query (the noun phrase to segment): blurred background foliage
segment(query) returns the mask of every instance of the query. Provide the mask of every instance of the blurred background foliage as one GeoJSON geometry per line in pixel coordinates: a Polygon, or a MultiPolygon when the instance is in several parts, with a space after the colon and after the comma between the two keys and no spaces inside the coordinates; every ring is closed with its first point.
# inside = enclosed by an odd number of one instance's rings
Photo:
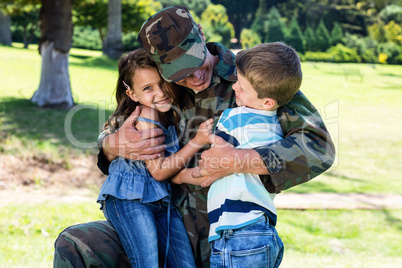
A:
{"type": "MultiPolygon", "coordinates": [[[[227,0],[122,0],[122,17],[123,35],[122,40],[126,51],[138,48],[137,34],[143,22],[151,15],[162,8],[172,5],[184,5],[188,7],[197,22],[201,23],[207,42],[219,42],[232,49],[243,49],[252,47],[256,44],[263,42],[283,41],[293,46],[299,53],[303,61],[347,62],[395,64],[402,64],[402,0],[370,0],[366,1],[352,0],[310,0],[306,1],[288,0],[239,0],[235,1],[227,0]]],[[[74,26],[73,47],[95,50],[101,50],[106,35],[108,0],[74,0],[73,5],[73,22],[74,26]]],[[[1,21],[4,25],[5,18],[10,20],[10,28],[12,35],[12,42],[21,42],[26,47],[31,43],[35,44],[39,43],[40,33],[39,13],[41,5],[40,0],[18,0],[14,1],[0,0],[1,21]]]]}
{"type": "MultiPolygon", "coordinates": [[[[208,42],[218,42],[233,49],[243,49],[252,47],[256,44],[263,42],[283,41],[293,46],[299,53],[303,61],[346,62],[396,64],[402,64],[402,0],[371,0],[367,1],[351,0],[311,0],[302,2],[294,0],[258,0],[253,1],[245,0],[122,0],[123,45],[126,51],[138,48],[137,34],[143,22],[151,15],[161,8],[171,5],[184,5],[189,8],[195,20],[201,24],[208,42]]],[[[73,4],[73,20],[74,26],[73,47],[95,50],[101,50],[106,34],[108,0],[76,0],[73,4]]],[[[27,47],[30,43],[37,44],[40,36],[39,14],[41,5],[39,0],[20,0],[14,1],[0,0],[1,17],[10,17],[11,23],[12,41],[22,43],[27,47]]]]}

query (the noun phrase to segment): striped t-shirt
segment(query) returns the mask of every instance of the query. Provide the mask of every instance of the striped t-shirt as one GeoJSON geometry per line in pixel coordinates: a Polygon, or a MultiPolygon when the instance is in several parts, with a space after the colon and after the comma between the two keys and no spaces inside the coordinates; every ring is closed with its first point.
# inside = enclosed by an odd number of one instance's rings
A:
{"type": "MultiPolygon", "coordinates": [[[[258,220],[262,215],[266,214],[274,226],[276,223],[276,209],[273,202],[274,195],[267,192],[258,175],[249,173],[235,173],[214,182],[211,186],[208,193],[208,216],[210,224],[209,242],[220,238],[222,230],[233,229],[237,229],[251,224],[258,220]]],[[[224,110],[217,125],[216,135],[220,136],[233,145],[238,149],[249,149],[268,144],[283,138],[282,130],[278,120],[276,111],[270,111],[258,110],[242,106],[236,108],[224,110]]]]}

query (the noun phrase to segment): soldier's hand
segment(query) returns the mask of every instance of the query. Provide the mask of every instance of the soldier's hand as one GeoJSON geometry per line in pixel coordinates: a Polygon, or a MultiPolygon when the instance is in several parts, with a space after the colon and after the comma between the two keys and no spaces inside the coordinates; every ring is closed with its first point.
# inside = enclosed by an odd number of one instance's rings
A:
{"type": "Polygon", "coordinates": [[[163,130],[159,128],[141,130],[137,130],[134,125],[140,113],[140,107],[137,107],[133,113],[127,118],[122,126],[114,133],[107,136],[103,141],[102,145],[103,151],[108,159],[110,161],[119,156],[129,159],[138,160],[151,160],[160,157],[160,153],[166,149],[166,145],[163,145],[164,139],[163,130]]]}

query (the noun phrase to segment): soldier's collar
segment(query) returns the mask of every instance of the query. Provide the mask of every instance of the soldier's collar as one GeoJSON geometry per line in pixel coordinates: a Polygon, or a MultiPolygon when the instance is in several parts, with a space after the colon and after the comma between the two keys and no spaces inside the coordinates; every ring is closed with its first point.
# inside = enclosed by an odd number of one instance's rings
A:
{"type": "Polygon", "coordinates": [[[236,80],[236,76],[234,71],[235,69],[235,57],[234,53],[220,43],[216,43],[210,42],[212,43],[207,43],[207,48],[210,52],[213,55],[215,55],[219,56],[219,60],[217,65],[215,66],[214,71],[214,77],[211,85],[211,87],[214,82],[219,83],[221,79],[215,79],[215,76],[218,76],[228,81],[235,82],[236,80]]]}

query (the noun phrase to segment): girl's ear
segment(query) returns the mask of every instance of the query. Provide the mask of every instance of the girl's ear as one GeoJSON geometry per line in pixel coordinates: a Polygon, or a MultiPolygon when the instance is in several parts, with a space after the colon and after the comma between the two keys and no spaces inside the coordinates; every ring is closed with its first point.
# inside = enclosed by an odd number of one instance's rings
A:
{"type": "Polygon", "coordinates": [[[133,90],[129,89],[126,90],[126,95],[130,97],[134,102],[138,102],[138,99],[136,95],[133,90]]]}
{"type": "Polygon", "coordinates": [[[274,99],[270,98],[264,98],[264,100],[263,104],[264,110],[268,110],[273,109],[276,105],[276,101],[274,99]]]}

